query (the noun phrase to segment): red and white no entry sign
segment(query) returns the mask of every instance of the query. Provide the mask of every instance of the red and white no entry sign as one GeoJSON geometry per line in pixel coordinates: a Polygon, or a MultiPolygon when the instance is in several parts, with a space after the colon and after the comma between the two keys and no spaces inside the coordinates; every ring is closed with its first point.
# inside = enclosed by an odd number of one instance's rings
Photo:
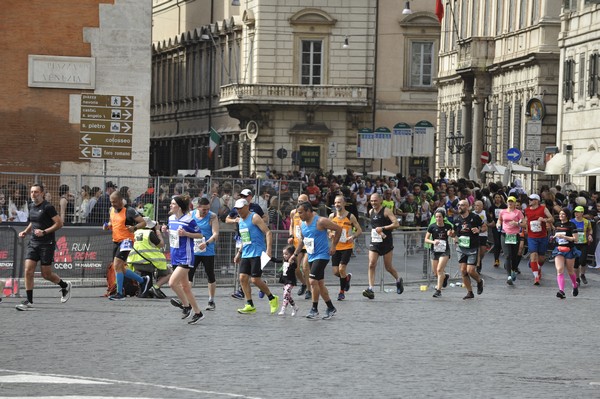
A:
{"type": "Polygon", "coordinates": [[[481,160],[482,164],[486,164],[490,162],[490,153],[487,151],[483,151],[481,155],[481,160]]]}

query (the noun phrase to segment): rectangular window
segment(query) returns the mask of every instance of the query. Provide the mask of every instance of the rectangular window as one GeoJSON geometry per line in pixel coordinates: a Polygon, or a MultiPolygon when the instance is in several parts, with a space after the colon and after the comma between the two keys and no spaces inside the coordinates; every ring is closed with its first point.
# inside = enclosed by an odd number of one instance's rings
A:
{"type": "Polygon", "coordinates": [[[431,87],[433,83],[433,61],[434,57],[433,50],[434,47],[433,42],[413,42],[411,48],[410,87],[431,87]]]}
{"type": "Polygon", "coordinates": [[[478,25],[479,17],[479,4],[480,0],[473,0],[471,15],[472,13],[471,30],[471,36],[476,37],[480,36],[479,29],[479,23],[478,25]]]}
{"type": "Polygon", "coordinates": [[[580,56],[579,63],[578,90],[578,100],[581,100],[580,101],[585,99],[585,88],[584,90],[585,84],[585,53],[581,53],[580,56]]]}
{"type": "Polygon", "coordinates": [[[531,25],[537,24],[539,22],[540,14],[540,0],[533,0],[532,10],[531,19],[531,25]]]}
{"type": "Polygon", "coordinates": [[[589,69],[588,92],[588,97],[598,96],[599,92],[598,83],[598,62],[599,54],[597,52],[590,54],[589,63],[589,69]]]}
{"type": "Polygon", "coordinates": [[[564,66],[563,91],[563,101],[573,101],[574,97],[573,88],[574,90],[574,70],[575,64],[574,60],[570,58],[565,61],[564,66]]]}
{"type": "Polygon", "coordinates": [[[301,84],[306,85],[320,85],[322,82],[323,56],[323,44],[322,40],[303,40],[302,43],[301,66],[301,84]]]}
{"type": "Polygon", "coordinates": [[[515,29],[515,11],[514,13],[515,7],[515,0],[509,0],[509,5],[508,9],[510,10],[509,14],[508,27],[508,32],[513,32],[515,29]]]}
{"type": "Polygon", "coordinates": [[[527,0],[522,0],[520,1],[519,22],[519,29],[521,29],[525,28],[526,23],[527,19],[527,0]]]}
{"type": "Polygon", "coordinates": [[[503,4],[504,0],[496,0],[496,35],[501,35],[503,31],[503,4]]]}
{"type": "Polygon", "coordinates": [[[490,29],[491,22],[490,18],[492,10],[490,9],[492,8],[491,4],[491,0],[485,0],[484,7],[484,16],[483,35],[487,38],[490,34],[490,29]]]}

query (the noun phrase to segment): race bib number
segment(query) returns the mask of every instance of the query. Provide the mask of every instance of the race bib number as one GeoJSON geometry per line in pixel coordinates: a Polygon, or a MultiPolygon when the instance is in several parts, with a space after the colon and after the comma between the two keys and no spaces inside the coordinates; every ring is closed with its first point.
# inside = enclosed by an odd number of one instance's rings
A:
{"type": "Polygon", "coordinates": [[[383,242],[383,238],[377,233],[376,229],[372,229],[371,232],[371,242],[374,243],[379,243],[383,242]]]}
{"type": "Polygon", "coordinates": [[[342,229],[342,230],[339,242],[344,243],[346,243],[348,240],[347,231],[344,229],[342,229]]]}
{"type": "Polygon", "coordinates": [[[282,270],[282,274],[283,276],[287,276],[287,272],[289,268],[289,262],[283,262],[282,270]]]}
{"type": "Polygon", "coordinates": [[[584,233],[582,232],[578,232],[578,236],[577,241],[578,244],[582,244],[586,243],[586,237],[584,233]]]}
{"type": "Polygon", "coordinates": [[[120,245],[119,250],[122,252],[127,251],[131,251],[132,249],[132,243],[130,239],[126,239],[120,243],[120,245]]]}
{"type": "Polygon", "coordinates": [[[566,238],[566,233],[564,232],[560,232],[555,234],[556,241],[558,245],[568,245],[568,242],[566,238]]]}
{"type": "Polygon", "coordinates": [[[312,194],[309,195],[309,200],[310,202],[314,202],[316,199],[316,195],[312,194]]]}
{"type": "Polygon", "coordinates": [[[458,239],[458,243],[460,247],[466,248],[470,248],[470,237],[468,236],[459,236],[458,239]]]}
{"type": "Polygon", "coordinates": [[[505,244],[516,244],[517,242],[517,235],[515,234],[506,234],[505,237],[505,244]]]}
{"type": "Polygon", "coordinates": [[[445,240],[440,240],[436,243],[434,243],[433,250],[434,248],[434,252],[446,252],[447,246],[447,244],[445,240]]]}
{"type": "Polygon", "coordinates": [[[242,247],[242,243],[241,238],[240,236],[236,236],[235,239],[235,245],[236,249],[240,249],[242,247]]]}
{"type": "Polygon", "coordinates": [[[502,210],[503,209],[497,208],[495,210],[495,218],[498,219],[502,210]]]}
{"type": "Polygon", "coordinates": [[[169,244],[171,248],[179,248],[179,236],[177,230],[169,230],[169,244]]]}
{"type": "Polygon", "coordinates": [[[296,239],[301,239],[302,237],[301,227],[298,225],[296,225],[295,228],[295,235],[296,239]]]}
{"type": "Polygon", "coordinates": [[[204,237],[199,239],[194,239],[194,252],[200,253],[205,252],[206,252],[206,247],[203,248],[205,249],[201,249],[201,245],[205,243],[206,241],[206,239],[204,237]]]}
{"type": "Polygon", "coordinates": [[[413,223],[415,220],[415,214],[413,213],[408,213],[405,215],[405,219],[407,223],[413,223]]]}
{"type": "Polygon", "coordinates": [[[313,254],[314,252],[314,239],[312,238],[305,237],[303,240],[303,242],[307,252],[307,254],[313,254]]]}
{"type": "Polygon", "coordinates": [[[242,246],[245,246],[251,244],[251,239],[250,235],[249,230],[248,228],[242,228],[238,231],[240,231],[241,240],[242,242],[242,246]]]}
{"type": "Polygon", "coordinates": [[[530,226],[532,232],[540,232],[542,231],[542,227],[540,222],[537,220],[533,221],[531,221],[530,226]]]}

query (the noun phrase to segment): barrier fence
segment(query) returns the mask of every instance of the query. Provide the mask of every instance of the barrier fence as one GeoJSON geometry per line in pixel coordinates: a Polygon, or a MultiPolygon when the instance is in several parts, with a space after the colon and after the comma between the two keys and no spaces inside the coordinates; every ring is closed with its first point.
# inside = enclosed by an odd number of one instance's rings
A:
{"type": "MultiPolygon", "coordinates": [[[[106,271],[112,259],[113,244],[110,233],[96,226],[65,226],[56,233],[56,249],[53,270],[65,280],[70,280],[75,286],[98,287],[106,287],[106,271]]],[[[394,251],[393,264],[406,283],[429,281],[435,283],[431,273],[429,251],[423,247],[424,231],[394,231],[394,251]]],[[[13,278],[23,289],[24,259],[29,238],[19,238],[17,234],[25,228],[25,223],[1,223],[0,228],[0,278],[5,279],[13,278]]],[[[215,272],[218,286],[236,286],[238,279],[237,270],[233,262],[235,250],[234,232],[230,226],[223,223],[216,249],[215,272]]],[[[355,248],[356,256],[350,261],[349,269],[355,276],[355,282],[359,285],[366,285],[367,281],[369,234],[364,233],[355,248]]],[[[280,258],[282,250],[287,244],[289,234],[287,230],[273,230],[273,256],[280,258]]],[[[380,256],[377,273],[376,282],[382,291],[395,283],[384,267],[380,256]]],[[[263,271],[263,277],[270,285],[278,282],[277,265],[269,263],[263,271]]],[[[458,277],[458,266],[456,262],[456,254],[454,250],[446,271],[453,277],[458,277]]],[[[206,276],[202,267],[198,267],[194,281],[194,286],[205,286],[206,276]]],[[[38,266],[35,276],[35,287],[48,287],[54,285],[42,279],[40,270],[38,266]]],[[[168,240],[164,240],[167,246],[164,250],[168,260],[169,255],[168,240]]]]}

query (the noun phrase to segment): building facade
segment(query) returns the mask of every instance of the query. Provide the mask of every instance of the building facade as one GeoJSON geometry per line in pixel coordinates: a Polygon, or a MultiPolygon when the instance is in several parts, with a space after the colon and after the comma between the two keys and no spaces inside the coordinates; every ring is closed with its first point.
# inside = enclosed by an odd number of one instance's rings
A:
{"type": "Polygon", "coordinates": [[[10,0],[3,3],[0,45],[2,53],[4,78],[0,83],[0,119],[7,122],[0,124],[0,134],[5,145],[0,146],[0,170],[7,172],[23,172],[102,175],[100,174],[148,176],[149,112],[151,41],[151,5],[144,0],[83,0],[69,3],[63,2],[31,1],[26,3],[10,0]],[[103,155],[100,151],[91,151],[92,147],[105,149],[113,146],[85,145],[89,137],[107,142],[99,131],[84,138],[81,124],[82,94],[128,96],[134,99],[131,105],[132,117],[126,140],[129,144],[127,151],[131,159],[92,157],[92,153],[103,155]]]}
{"type": "Polygon", "coordinates": [[[558,107],[559,113],[556,145],[562,154],[554,157],[550,165],[552,172],[558,176],[561,182],[573,183],[578,190],[597,191],[600,186],[598,179],[600,164],[600,93],[599,82],[600,62],[599,58],[600,46],[600,9],[597,1],[582,0],[574,1],[564,2],[561,16],[562,26],[559,40],[561,69],[558,107]]]}
{"type": "MultiPolygon", "coordinates": [[[[197,16],[195,27],[168,38],[164,37],[154,43],[153,72],[151,166],[168,174],[184,169],[238,170],[245,175],[270,169],[343,170],[370,171],[380,166],[379,159],[362,159],[357,157],[357,134],[360,129],[391,128],[400,121],[412,124],[425,120],[435,123],[436,93],[434,82],[439,33],[439,23],[430,8],[413,8],[413,13],[408,15],[392,0],[307,2],[303,1],[248,0],[235,7],[227,0],[200,3],[189,1],[182,5],[188,10],[181,13],[173,1],[169,12],[197,16]],[[219,144],[209,158],[211,126],[220,136],[219,144]],[[203,6],[206,12],[197,12],[203,6]]],[[[384,167],[395,173],[403,170],[400,158],[384,159],[384,167]]],[[[419,173],[433,165],[428,158],[419,160],[419,173]]],[[[161,14],[168,13],[165,2],[161,2],[161,14]]],[[[405,159],[406,175],[411,162],[405,159]]]]}
{"type": "Polygon", "coordinates": [[[438,169],[447,169],[451,178],[470,177],[478,181],[482,176],[482,156],[485,151],[494,164],[509,165],[508,149],[516,148],[524,152],[521,162],[528,166],[533,163],[543,167],[543,154],[546,147],[555,146],[560,83],[558,38],[561,26],[560,21],[561,3],[554,0],[461,0],[445,2],[442,30],[438,82],[438,124],[436,165],[438,169]]]}

